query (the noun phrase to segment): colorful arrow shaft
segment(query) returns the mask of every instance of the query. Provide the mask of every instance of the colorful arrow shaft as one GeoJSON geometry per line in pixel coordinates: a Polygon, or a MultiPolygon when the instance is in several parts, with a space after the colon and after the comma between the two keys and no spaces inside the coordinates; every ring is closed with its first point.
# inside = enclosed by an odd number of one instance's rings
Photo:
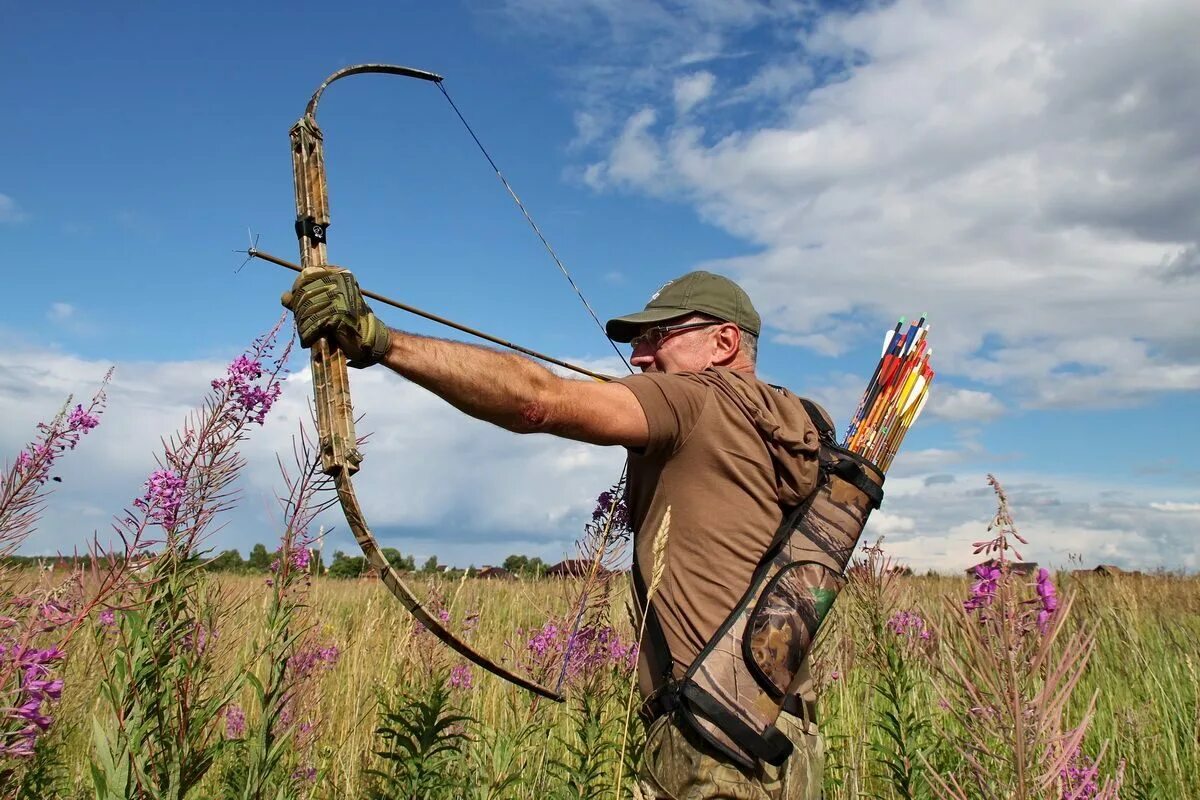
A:
{"type": "Polygon", "coordinates": [[[844,446],[870,460],[883,470],[887,470],[906,433],[923,410],[934,374],[929,362],[932,352],[928,344],[929,324],[923,315],[905,329],[905,318],[901,317],[895,328],[886,334],[881,355],[847,430],[844,446]]]}

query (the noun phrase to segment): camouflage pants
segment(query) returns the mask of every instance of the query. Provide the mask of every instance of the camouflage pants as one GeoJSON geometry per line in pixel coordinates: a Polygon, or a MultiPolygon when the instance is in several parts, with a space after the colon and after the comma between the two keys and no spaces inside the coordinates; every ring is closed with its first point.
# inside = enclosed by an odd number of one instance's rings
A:
{"type": "Polygon", "coordinates": [[[640,778],[641,796],[655,800],[820,800],[824,754],[822,739],[816,728],[791,715],[782,714],[776,726],[794,743],[795,749],[783,766],[775,767],[764,764],[757,769],[751,770],[719,757],[691,731],[682,729],[670,716],[661,717],[652,724],[647,734],[640,778]]]}

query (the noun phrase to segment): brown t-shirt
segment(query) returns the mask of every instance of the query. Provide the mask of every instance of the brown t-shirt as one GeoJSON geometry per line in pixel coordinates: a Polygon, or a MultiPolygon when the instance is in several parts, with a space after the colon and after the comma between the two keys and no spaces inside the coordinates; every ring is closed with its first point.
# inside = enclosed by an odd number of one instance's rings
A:
{"type": "MultiPolygon", "coordinates": [[[[649,443],[641,452],[630,451],[627,499],[635,532],[636,560],[645,586],[650,584],[654,568],[654,541],[667,507],[671,510],[663,576],[653,602],[672,659],[674,677],[679,678],[745,593],[758,563],[782,521],[783,509],[802,501],[816,487],[818,434],[797,396],[757,380],[753,375],[719,367],[692,373],[648,373],[621,379],[641,403],[649,424],[649,443]]],[[[639,666],[639,685],[645,696],[662,683],[663,654],[654,652],[652,638],[645,636],[639,666]]],[[[812,701],[811,686],[804,686],[799,695],[812,701]]]]}

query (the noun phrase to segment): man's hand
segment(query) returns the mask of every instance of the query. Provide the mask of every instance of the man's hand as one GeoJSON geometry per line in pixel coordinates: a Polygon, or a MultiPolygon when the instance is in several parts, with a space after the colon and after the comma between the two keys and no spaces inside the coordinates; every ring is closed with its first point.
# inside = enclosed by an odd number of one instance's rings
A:
{"type": "Polygon", "coordinates": [[[334,268],[321,267],[307,270],[298,277],[290,291],[283,294],[281,301],[285,307],[293,311],[302,347],[309,348],[318,338],[330,337],[346,355],[348,366],[363,368],[379,362],[387,352],[390,339],[389,329],[373,313],[365,301],[354,277],[350,272],[334,268]]]}

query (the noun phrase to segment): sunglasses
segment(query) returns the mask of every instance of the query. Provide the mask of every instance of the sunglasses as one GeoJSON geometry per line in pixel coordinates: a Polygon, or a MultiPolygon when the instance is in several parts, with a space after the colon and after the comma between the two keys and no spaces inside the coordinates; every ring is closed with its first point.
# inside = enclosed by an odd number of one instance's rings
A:
{"type": "Polygon", "coordinates": [[[650,328],[641,334],[632,338],[630,342],[631,347],[636,350],[643,344],[648,344],[652,350],[661,346],[664,341],[677,333],[685,331],[725,324],[719,321],[705,321],[666,326],[658,326],[650,328]]]}

